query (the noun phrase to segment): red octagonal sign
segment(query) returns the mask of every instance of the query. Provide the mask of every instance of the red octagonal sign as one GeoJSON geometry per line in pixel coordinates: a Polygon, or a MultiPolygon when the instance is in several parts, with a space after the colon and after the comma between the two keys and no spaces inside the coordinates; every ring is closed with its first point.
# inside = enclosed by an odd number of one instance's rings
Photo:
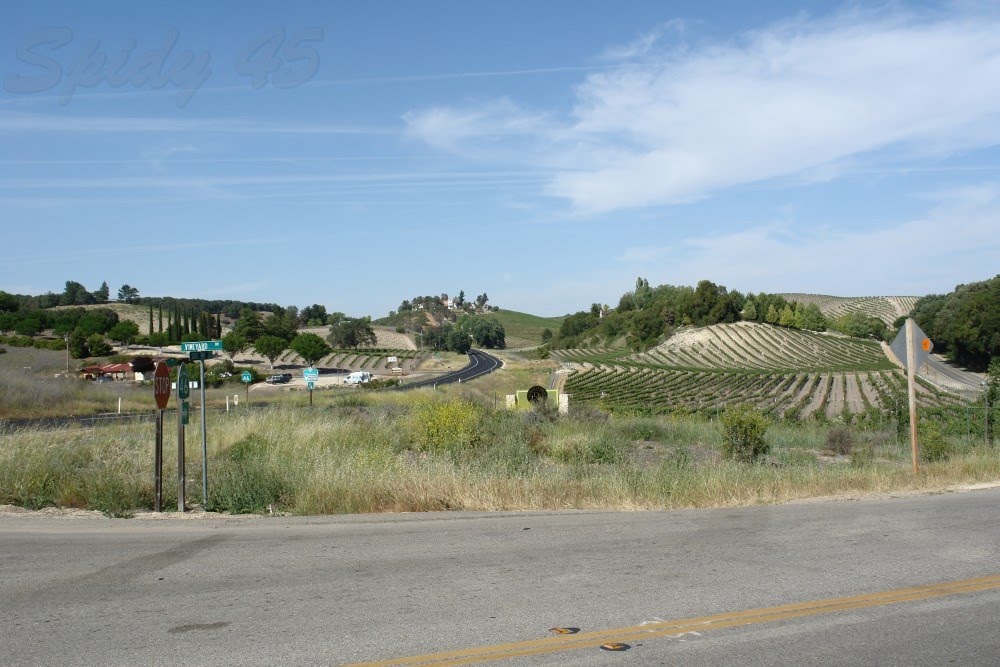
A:
{"type": "Polygon", "coordinates": [[[154,395],[156,402],[157,408],[161,410],[166,408],[171,392],[170,372],[167,364],[161,361],[156,363],[154,375],[154,395]]]}

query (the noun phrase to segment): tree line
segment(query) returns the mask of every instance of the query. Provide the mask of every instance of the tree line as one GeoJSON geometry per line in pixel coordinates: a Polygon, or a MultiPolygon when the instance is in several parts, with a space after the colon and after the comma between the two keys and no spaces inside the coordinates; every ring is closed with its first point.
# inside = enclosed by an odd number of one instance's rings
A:
{"type": "Polygon", "coordinates": [[[930,295],[923,297],[916,302],[912,314],[915,321],[934,343],[936,352],[943,352],[959,364],[978,371],[986,370],[992,358],[1000,358],[1000,274],[992,279],[957,286],[951,293],[943,295],[930,295]]]}
{"type": "Polygon", "coordinates": [[[573,347],[624,338],[626,345],[635,350],[649,349],[680,326],[701,326],[742,321],[750,321],[797,329],[816,331],[836,330],[851,336],[884,340],[889,332],[881,319],[854,312],[834,319],[826,317],[816,304],[790,301],[779,295],[766,293],[744,294],[708,280],[702,280],[695,287],[667,285],[652,287],[646,279],[639,277],[634,289],[622,295],[616,309],[594,302],[588,311],[580,311],[564,318],[557,333],[545,330],[542,341],[549,347],[573,347]]]}

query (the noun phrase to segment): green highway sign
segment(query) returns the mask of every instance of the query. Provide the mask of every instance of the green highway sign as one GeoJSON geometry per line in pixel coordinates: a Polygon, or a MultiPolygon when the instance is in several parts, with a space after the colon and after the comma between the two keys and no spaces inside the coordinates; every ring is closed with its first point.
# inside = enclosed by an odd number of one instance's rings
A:
{"type": "Polygon", "coordinates": [[[248,371],[243,371],[241,375],[241,378],[242,382],[249,384],[252,380],[252,374],[248,371]]]}
{"type": "Polygon", "coordinates": [[[215,351],[220,351],[223,349],[221,340],[211,340],[209,341],[186,342],[181,344],[181,350],[184,352],[215,351]]]}
{"type": "Polygon", "coordinates": [[[307,382],[307,386],[308,390],[312,391],[313,390],[315,386],[315,382],[311,380],[307,382]]]}
{"type": "Polygon", "coordinates": [[[190,389],[189,380],[186,368],[183,364],[179,366],[177,378],[177,391],[179,399],[183,400],[188,398],[190,394],[190,389]]]}

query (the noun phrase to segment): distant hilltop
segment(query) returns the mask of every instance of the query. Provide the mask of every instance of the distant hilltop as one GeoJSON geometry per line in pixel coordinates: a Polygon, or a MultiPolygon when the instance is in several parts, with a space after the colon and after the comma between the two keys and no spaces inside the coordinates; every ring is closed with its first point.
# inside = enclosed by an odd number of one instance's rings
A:
{"type": "Polygon", "coordinates": [[[909,315],[920,297],[914,296],[885,296],[843,297],[815,294],[793,293],[781,293],[777,295],[791,302],[799,302],[805,305],[816,304],[827,318],[833,318],[856,312],[879,318],[890,327],[900,317],[905,317],[909,315]]]}

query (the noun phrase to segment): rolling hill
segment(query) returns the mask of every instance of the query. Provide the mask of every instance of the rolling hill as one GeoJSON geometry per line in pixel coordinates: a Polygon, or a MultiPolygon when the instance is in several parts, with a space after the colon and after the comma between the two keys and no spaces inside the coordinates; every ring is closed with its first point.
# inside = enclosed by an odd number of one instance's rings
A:
{"type": "Polygon", "coordinates": [[[818,305],[822,313],[827,317],[834,318],[854,312],[859,312],[881,319],[890,327],[898,317],[909,315],[919,297],[913,296],[842,297],[812,294],[794,293],[783,293],[778,295],[789,301],[799,302],[807,305],[811,303],[818,305]]]}
{"type": "MultiPolygon", "coordinates": [[[[551,355],[572,371],[565,386],[576,402],[592,403],[615,411],[661,413],[676,411],[714,411],[737,403],[748,403],[773,416],[788,419],[820,418],[848,420],[871,411],[893,410],[905,405],[905,377],[886,358],[879,343],[832,334],[819,334],[753,323],[736,323],[683,329],[664,343],[644,353],[630,354],[622,350],[577,349],[553,351],[551,355]]],[[[964,401],[924,382],[918,386],[918,402],[926,406],[957,405],[964,401]]]]}

